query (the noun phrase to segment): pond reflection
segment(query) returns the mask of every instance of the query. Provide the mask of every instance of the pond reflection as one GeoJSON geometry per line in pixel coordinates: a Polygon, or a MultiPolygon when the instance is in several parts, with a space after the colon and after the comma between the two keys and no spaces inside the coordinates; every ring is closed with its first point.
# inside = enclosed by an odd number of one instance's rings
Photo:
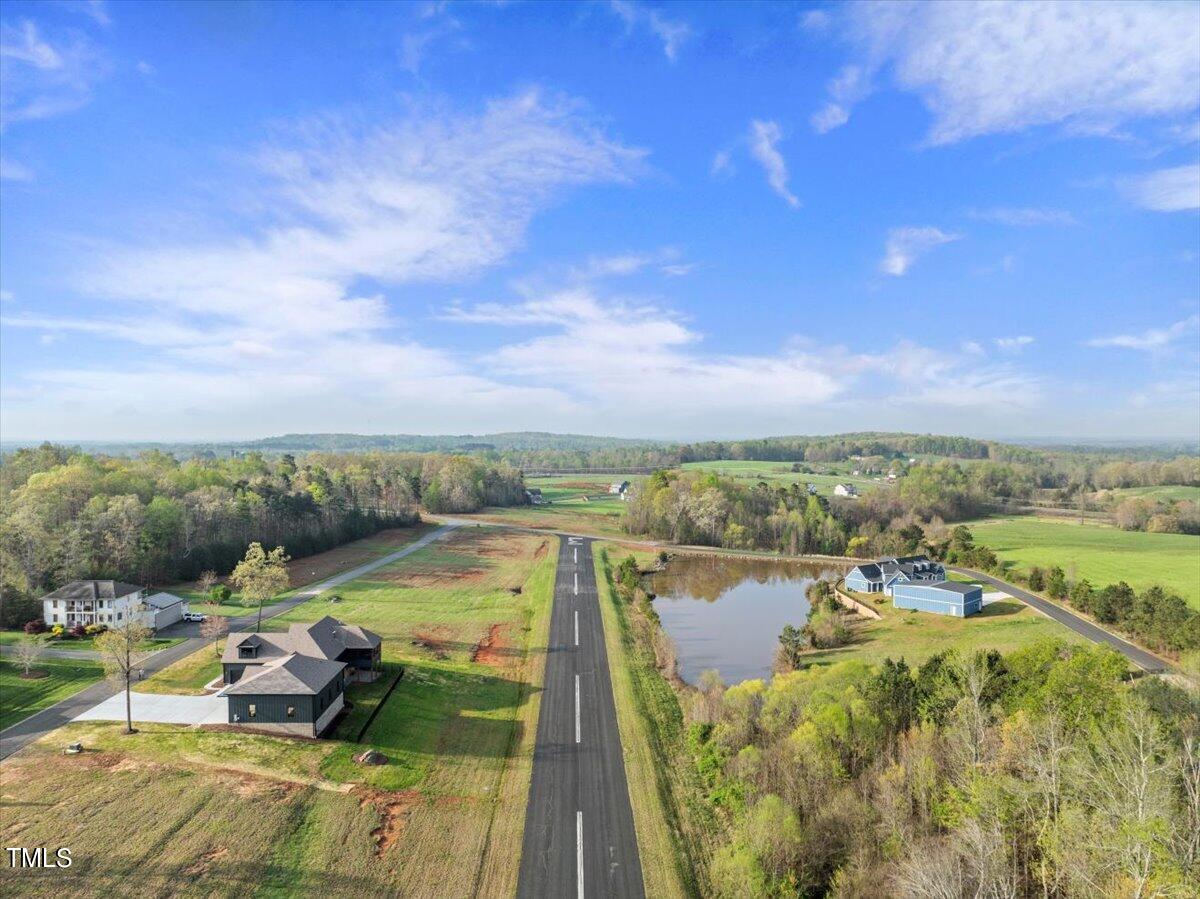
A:
{"type": "Polygon", "coordinates": [[[717,669],[728,685],[750,678],[769,677],[780,633],[785,624],[804,625],[809,607],[804,591],[814,579],[842,573],[837,567],[810,563],[698,555],[673,558],[665,570],[649,577],[648,589],[657,595],[654,604],[663,626],[678,648],[680,677],[693,684],[702,670],[717,669]]]}

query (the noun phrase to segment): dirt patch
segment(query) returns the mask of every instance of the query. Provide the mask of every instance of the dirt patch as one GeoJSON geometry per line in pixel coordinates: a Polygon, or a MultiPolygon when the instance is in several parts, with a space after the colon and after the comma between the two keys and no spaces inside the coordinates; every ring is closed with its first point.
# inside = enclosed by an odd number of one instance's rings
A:
{"type": "Polygon", "coordinates": [[[433,629],[413,630],[412,635],[412,645],[422,648],[430,652],[435,659],[443,660],[447,658],[453,642],[448,629],[443,627],[431,628],[433,629]]]}
{"type": "Polygon", "coordinates": [[[228,849],[223,847],[218,847],[205,852],[196,862],[184,869],[184,873],[190,876],[197,877],[204,876],[214,862],[219,860],[228,854],[228,849]]]}
{"type": "Polygon", "coordinates": [[[371,579],[386,582],[404,588],[415,588],[447,586],[450,581],[470,583],[482,580],[486,573],[486,569],[475,566],[452,567],[436,564],[410,564],[398,570],[390,571],[384,570],[371,575],[371,579]]]}
{"type": "Polygon", "coordinates": [[[380,817],[380,824],[370,832],[375,842],[375,856],[380,857],[392,846],[403,831],[413,808],[422,801],[422,795],[416,790],[390,792],[361,790],[360,807],[373,806],[380,817]]]}
{"type": "Polygon", "coordinates": [[[31,669],[28,673],[22,672],[18,675],[20,679],[31,680],[41,679],[48,676],[49,672],[45,670],[35,669],[31,669]]]}
{"type": "Polygon", "coordinates": [[[511,659],[511,649],[508,644],[504,632],[508,626],[499,624],[493,624],[489,628],[487,633],[474,648],[471,654],[471,661],[495,667],[500,667],[509,664],[511,659]]]}
{"type": "Polygon", "coordinates": [[[534,560],[542,560],[548,553],[548,541],[542,541],[534,552],[534,560]]]}

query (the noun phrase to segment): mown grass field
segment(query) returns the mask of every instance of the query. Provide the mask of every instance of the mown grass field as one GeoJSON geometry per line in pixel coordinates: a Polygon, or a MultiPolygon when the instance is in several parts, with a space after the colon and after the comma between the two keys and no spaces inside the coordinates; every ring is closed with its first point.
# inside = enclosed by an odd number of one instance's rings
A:
{"type": "MultiPolygon", "coordinates": [[[[119,724],[73,724],[4,763],[0,837],[75,846],[77,862],[68,880],[32,875],[12,877],[5,895],[139,895],[230,896],[504,896],[515,892],[557,553],[555,538],[465,528],[405,559],[340,588],[341,604],[318,598],[295,608],[273,628],[333,614],[381,633],[389,671],[406,670],[359,745],[343,741],[360,729],[388,681],[353,689],[351,710],[332,739],[316,741],[146,724],[135,737],[121,737],[119,724]],[[351,757],[371,746],[388,757],[385,766],[359,766],[351,757]],[[65,758],[56,750],[68,738],[82,739],[88,752],[65,758]]],[[[175,665],[170,686],[197,684],[209,673],[200,653],[175,665]]]]}
{"type": "Polygon", "coordinates": [[[1024,573],[1031,567],[1059,565],[1072,577],[1087,578],[1096,588],[1123,580],[1139,591],[1157,584],[1179,593],[1194,608],[1200,608],[1200,536],[1135,532],[1097,525],[1020,516],[987,519],[968,523],[976,541],[991,548],[1001,560],[1012,563],[1024,573]]]}
{"type": "Polygon", "coordinates": [[[100,662],[43,658],[36,663],[33,670],[44,672],[46,676],[28,679],[21,676],[21,668],[8,659],[0,659],[0,730],[18,722],[40,710],[69,697],[102,678],[104,673],[100,662]]]}
{"type": "Polygon", "coordinates": [[[575,476],[548,478],[529,478],[526,486],[539,488],[548,501],[546,505],[507,507],[490,507],[478,513],[458,517],[551,531],[617,537],[624,535],[619,524],[626,504],[618,497],[608,493],[610,483],[624,479],[635,483],[639,478],[632,476],[604,476],[600,478],[575,476]]]}
{"type": "MultiPolygon", "coordinates": [[[[280,596],[285,597],[304,587],[324,580],[341,572],[374,560],[400,549],[418,539],[430,530],[431,526],[424,522],[411,527],[385,530],[370,537],[348,543],[330,550],[303,558],[293,559],[288,565],[291,588],[280,596]]],[[[229,602],[221,604],[210,604],[194,582],[184,582],[162,588],[166,591],[187,599],[191,610],[213,615],[242,616],[254,610],[254,605],[243,605],[239,593],[234,591],[229,602]]]]}
{"type": "Polygon", "coordinates": [[[718,460],[683,464],[683,468],[688,471],[712,471],[724,476],[754,481],[763,480],[774,485],[801,484],[814,483],[817,487],[818,493],[824,496],[832,496],[835,485],[839,483],[853,484],[862,493],[885,485],[869,477],[855,477],[847,473],[853,468],[847,467],[845,473],[818,473],[810,474],[791,472],[791,463],[736,460],[718,460]]]}
{"type": "Polygon", "coordinates": [[[1072,631],[1012,598],[989,603],[979,614],[964,618],[897,609],[892,605],[890,597],[846,591],[849,595],[883,615],[880,621],[853,618],[853,642],[844,647],[805,653],[805,664],[826,664],[854,657],[875,664],[889,657],[894,659],[905,658],[912,666],[941,651],[953,650],[965,656],[980,650],[995,650],[1005,653],[1048,639],[1082,643],[1087,642],[1072,631]]]}
{"type": "MultiPolygon", "coordinates": [[[[85,637],[76,639],[72,638],[57,640],[46,639],[46,649],[70,651],[97,651],[94,637],[85,637]]],[[[152,652],[172,646],[182,642],[184,638],[161,638],[157,637],[144,641],[141,645],[144,650],[152,652]]],[[[0,646],[14,645],[18,643],[23,633],[22,631],[0,631],[0,646]]]]}
{"type": "Polygon", "coordinates": [[[1107,497],[1115,505],[1127,498],[1135,497],[1168,502],[1188,501],[1200,503],[1200,487],[1176,485],[1154,486],[1122,488],[1101,491],[1100,495],[1107,497]]]}

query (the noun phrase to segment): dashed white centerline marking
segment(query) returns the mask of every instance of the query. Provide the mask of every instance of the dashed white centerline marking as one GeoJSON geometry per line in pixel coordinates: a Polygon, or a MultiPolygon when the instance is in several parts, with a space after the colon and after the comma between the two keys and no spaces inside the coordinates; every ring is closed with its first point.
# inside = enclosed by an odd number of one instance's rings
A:
{"type": "Polygon", "coordinates": [[[581,728],[580,705],[580,684],[579,675],[575,674],[575,741],[578,745],[581,741],[581,728]]]}
{"type": "Polygon", "coordinates": [[[578,564],[578,551],[576,547],[573,551],[573,553],[574,559],[573,557],[574,564],[578,564]]]}
{"type": "Polygon", "coordinates": [[[578,610],[575,610],[574,621],[574,643],[577,648],[579,645],[579,615],[578,610]]]}
{"type": "Polygon", "coordinates": [[[578,595],[579,590],[578,581],[578,572],[574,572],[574,595],[578,595]]]}
{"type": "Polygon", "coordinates": [[[584,899],[583,851],[583,834],[582,811],[577,811],[577,895],[578,899],[584,899]]]}

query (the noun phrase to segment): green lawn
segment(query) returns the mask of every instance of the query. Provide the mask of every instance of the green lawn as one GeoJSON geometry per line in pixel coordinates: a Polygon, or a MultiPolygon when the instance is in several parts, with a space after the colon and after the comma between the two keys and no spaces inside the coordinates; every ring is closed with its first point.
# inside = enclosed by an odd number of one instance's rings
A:
{"type": "Polygon", "coordinates": [[[784,485],[796,482],[802,484],[812,483],[816,485],[820,494],[824,496],[832,496],[834,486],[839,483],[852,483],[861,493],[883,486],[883,482],[875,480],[871,477],[855,477],[849,474],[853,467],[848,465],[843,473],[840,466],[835,473],[820,473],[808,474],[791,472],[791,463],[736,460],[717,460],[704,462],[684,463],[683,468],[688,471],[712,471],[724,476],[753,481],[764,480],[775,485],[784,485]]]}
{"type": "Polygon", "coordinates": [[[213,646],[206,646],[134,685],[134,690],[140,692],[164,694],[193,695],[200,693],[205,686],[221,674],[220,658],[213,646]]]}
{"type": "MultiPolygon", "coordinates": [[[[69,651],[97,651],[94,637],[75,638],[68,638],[53,640],[46,638],[46,648],[51,649],[69,651]]],[[[141,646],[144,650],[152,652],[167,648],[182,642],[184,638],[152,638],[143,642],[141,646]]],[[[23,635],[23,631],[0,631],[0,645],[12,645],[17,643],[23,635]]]]}
{"type": "Polygon", "coordinates": [[[890,657],[896,659],[903,657],[912,665],[942,651],[953,650],[966,656],[980,650],[1012,651],[1046,639],[1084,643],[1083,637],[1012,598],[990,603],[978,614],[964,618],[894,608],[888,596],[862,594],[846,591],[852,597],[883,615],[881,621],[855,619],[853,642],[845,647],[808,653],[803,657],[806,663],[830,663],[856,657],[873,664],[890,657]]]}
{"type": "Polygon", "coordinates": [[[1100,492],[1111,499],[1114,505],[1129,497],[1139,497],[1170,502],[1185,501],[1200,503],[1200,487],[1188,486],[1171,485],[1167,486],[1156,486],[1120,488],[1100,492]]]}
{"type": "Polygon", "coordinates": [[[1179,593],[1195,608],[1200,608],[1200,536],[1125,531],[1099,525],[1021,516],[1012,516],[967,523],[978,542],[992,548],[1002,560],[1013,562],[1022,572],[1032,566],[1061,566],[1070,576],[1087,579],[1096,587],[1123,580],[1140,590],[1157,584],[1179,593]]]}
{"type": "Polygon", "coordinates": [[[103,678],[104,672],[99,662],[49,659],[44,658],[35,665],[35,670],[45,672],[47,676],[31,679],[22,678],[20,667],[7,660],[0,660],[0,730],[76,693],[103,678]]]}
{"type": "Polygon", "coordinates": [[[490,507],[472,515],[455,516],[525,527],[563,532],[595,534],[618,537],[623,534],[620,523],[626,505],[618,496],[608,494],[609,485],[615,480],[629,480],[635,484],[638,477],[606,476],[600,479],[590,476],[562,476],[550,478],[532,478],[527,480],[527,486],[540,488],[547,504],[510,507],[490,507]]]}
{"type": "MultiPolygon", "coordinates": [[[[465,528],[416,553],[339,589],[341,604],[316,598],[269,622],[273,629],[331,614],[382,634],[387,672],[404,665],[404,678],[382,706],[361,745],[343,741],[356,735],[390,681],[352,687],[346,697],[353,706],[331,739],[316,741],[148,724],[134,737],[122,737],[114,724],[72,724],[2,764],[5,802],[40,807],[29,834],[47,842],[75,840],[77,867],[90,886],[124,883],[136,871],[138,894],[216,896],[302,896],[315,894],[426,897],[515,894],[558,547],[554,537],[465,528]],[[110,835],[119,823],[144,814],[154,818],[113,851],[110,835]],[[370,746],[384,753],[388,764],[362,767],[351,758],[370,746]],[[89,751],[64,761],[58,749],[66,739],[81,739],[89,751]],[[118,791],[139,792],[132,804],[119,800],[118,791]],[[87,818],[87,834],[77,834],[74,822],[87,818]]],[[[186,658],[138,686],[169,692],[194,691],[219,670],[211,647],[186,658]]],[[[61,895],[61,885],[30,876],[5,895],[61,895]]]]}

